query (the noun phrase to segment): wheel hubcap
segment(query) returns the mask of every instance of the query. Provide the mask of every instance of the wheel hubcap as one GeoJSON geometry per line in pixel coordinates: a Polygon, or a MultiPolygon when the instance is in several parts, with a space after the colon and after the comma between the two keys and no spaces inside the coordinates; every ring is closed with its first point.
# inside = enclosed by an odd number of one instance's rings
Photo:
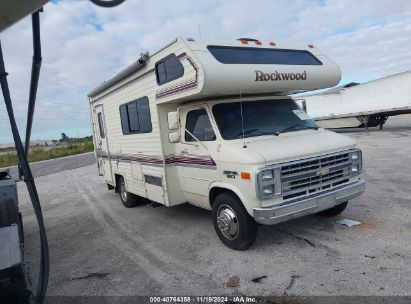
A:
{"type": "Polygon", "coordinates": [[[127,201],[127,193],[126,191],[124,182],[123,181],[120,185],[120,194],[123,201],[127,201]]]}
{"type": "Polygon", "coordinates": [[[239,227],[237,218],[235,213],[233,209],[227,205],[223,205],[219,207],[217,214],[217,223],[218,227],[224,236],[228,239],[232,240],[236,238],[238,234],[239,230],[239,227]]]}

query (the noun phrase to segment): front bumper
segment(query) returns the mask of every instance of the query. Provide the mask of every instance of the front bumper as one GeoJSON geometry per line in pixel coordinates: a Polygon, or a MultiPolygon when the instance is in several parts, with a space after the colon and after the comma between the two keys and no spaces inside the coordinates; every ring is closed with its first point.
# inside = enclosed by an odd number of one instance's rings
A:
{"type": "Polygon", "coordinates": [[[349,184],[309,196],[294,200],[278,205],[261,208],[253,208],[253,216],[256,222],[267,225],[271,225],[297,218],[307,215],[316,213],[334,207],[334,206],[360,196],[365,191],[365,184],[364,180],[360,179],[349,184]]]}

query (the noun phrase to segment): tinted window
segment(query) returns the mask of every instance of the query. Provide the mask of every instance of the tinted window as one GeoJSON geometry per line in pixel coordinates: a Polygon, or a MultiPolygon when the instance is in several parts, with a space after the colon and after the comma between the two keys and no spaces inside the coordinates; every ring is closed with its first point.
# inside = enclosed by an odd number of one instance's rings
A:
{"type": "Polygon", "coordinates": [[[183,76],[184,74],[184,68],[180,61],[175,54],[171,54],[163,59],[156,63],[155,70],[156,68],[156,74],[157,82],[160,86],[161,85],[174,80],[183,76]]]}
{"type": "Polygon", "coordinates": [[[102,117],[102,113],[100,111],[98,114],[98,120],[100,135],[101,138],[105,138],[104,126],[102,117]]]}
{"type": "Polygon", "coordinates": [[[139,119],[137,109],[137,102],[133,102],[129,104],[128,103],[127,107],[129,122],[129,126],[130,132],[137,132],[140,130],[139,123],[139,119]]]}
{"type": "MultiPolygon", "coordinates": [[[[205,109],[200,109],[191,111],[187,114],[186,129],[192,134],[200,141],[212,141],[216,138],[211,124],[209,118],[205,109]]],[[[187,132],[185,132],[185,141],[190,142],[197,141],[187,132]]]]}
{"type": "Polygon", "coordinates": [[[167,82],[166,74],[165,63],[164,61],[159,63],[158,64],[156,67],[157,81],[157,82],[162,84],[167,82]]]}
{"type": "Polygon", "coordinates": [[[257,48],[235,47],[213,46],[207,46],[212,55],[220,62],[226,64],[263,64],[308,65],[323,65],[314,55],[307,51],[297,50],[273,49],[257,48]]]}
{"type": "Polygon", "coordinates": [[[138,119],[139,121],[140,131],[143,133],[147,133],[152,131],[151,117],[150,112],[149,102],[148,98],[145,98],[137,102],[138,119]]]}
{"type": "Polygon", "coordinates": [[[152,131],[151,115],[150,114],[149,101],[147,97],[144,97],[137,100],[120,106],[120,115],[123,134],[142,133],[148,133],[152,131]]]}
{"type": "Polygon", "coordinates": [[[242,106],[239,102],[229,103],[225,103],[214,105],[212,111],[221,134],[223,138],[228,140],[242,138],[244,133],[244,137],[251,137],[265,135],[274,135],[285,132],[289,132],[307,129],[314,129],[318,128],[314,121],[304,114],[304,113],[293,100],[261,100],[259,101],[250,101],[242,102],[242,106]]]}
{"type": "Polygon", "coordinates": [[[127,133],[124,131],[129,131],[129,123],[128,118],[127,105],[125,104],[120,106],[120,113],[122,129],[124,134],[127,133]]]}

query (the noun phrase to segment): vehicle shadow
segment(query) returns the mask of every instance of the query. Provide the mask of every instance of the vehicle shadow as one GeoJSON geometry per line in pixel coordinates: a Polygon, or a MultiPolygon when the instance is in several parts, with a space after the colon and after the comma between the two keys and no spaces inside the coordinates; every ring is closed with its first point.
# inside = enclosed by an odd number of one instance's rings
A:
{"type": "Polygon", "coordinates": [[[309,215],[307,216],[270,226],[262,225],[258,226],[258,234],[256,242],[253,247],[258,249],[270,248],[276,245],[288,244],[292,242],[299,242],[299,245],[315,248],[316,247],[325,247],[319,240],[319,238],[329,240],[337,240],[335,223],[335,219],[326,218],[316,215],[309,215]]]}
{"type": "MultiPolygon", "coordinates": [[[[283,244],[288,246],[292,242],[300,242],[302,246],[315,247],[325,247],[320,243],[319,238],[327,240],[334,241],[338,238],[336,231],[335,218],[327,218],[316,215],[309,215],[304,217],[292,220],[287,222],[269,226],[263,225],[258,225],[258,230],[256,242],[249,250],[262,250],[283,244]]],[[[160,207],[166,222],[170,220],[177,222],[181,222],[185,225],[199,225],[200,230],[206,229],[210,233],[215,233],[212,221],[212,216],[211,211],[187,203],[168,208],[160,207]]],[[[190,233],[194,232],[198,229],[192,229],[190,233]]],[[[214,241],[218,242],[217,236],[214,241]]]]}

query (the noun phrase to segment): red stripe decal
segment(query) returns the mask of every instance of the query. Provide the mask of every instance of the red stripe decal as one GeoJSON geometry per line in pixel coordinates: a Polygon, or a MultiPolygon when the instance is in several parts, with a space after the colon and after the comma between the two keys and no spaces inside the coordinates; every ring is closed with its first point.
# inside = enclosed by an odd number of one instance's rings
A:
{"type": "MultiPolygon", "coordinates": [[[[167,164],[185,164],[205,166],[217,166],[213,159],[209,156],[185,155],[174,154],[166,156],[165,159],[160,156],[137,155],[119,154],[112,154],[110,157],[111,160],[124,161],[134,161],[143,163],[158,164],[163,164],[164,162],[167,164]]],[[[107,153],[100,151],[102,152],[97,152],[97,156],[104,158],[109,158],[107,153]]]]}

